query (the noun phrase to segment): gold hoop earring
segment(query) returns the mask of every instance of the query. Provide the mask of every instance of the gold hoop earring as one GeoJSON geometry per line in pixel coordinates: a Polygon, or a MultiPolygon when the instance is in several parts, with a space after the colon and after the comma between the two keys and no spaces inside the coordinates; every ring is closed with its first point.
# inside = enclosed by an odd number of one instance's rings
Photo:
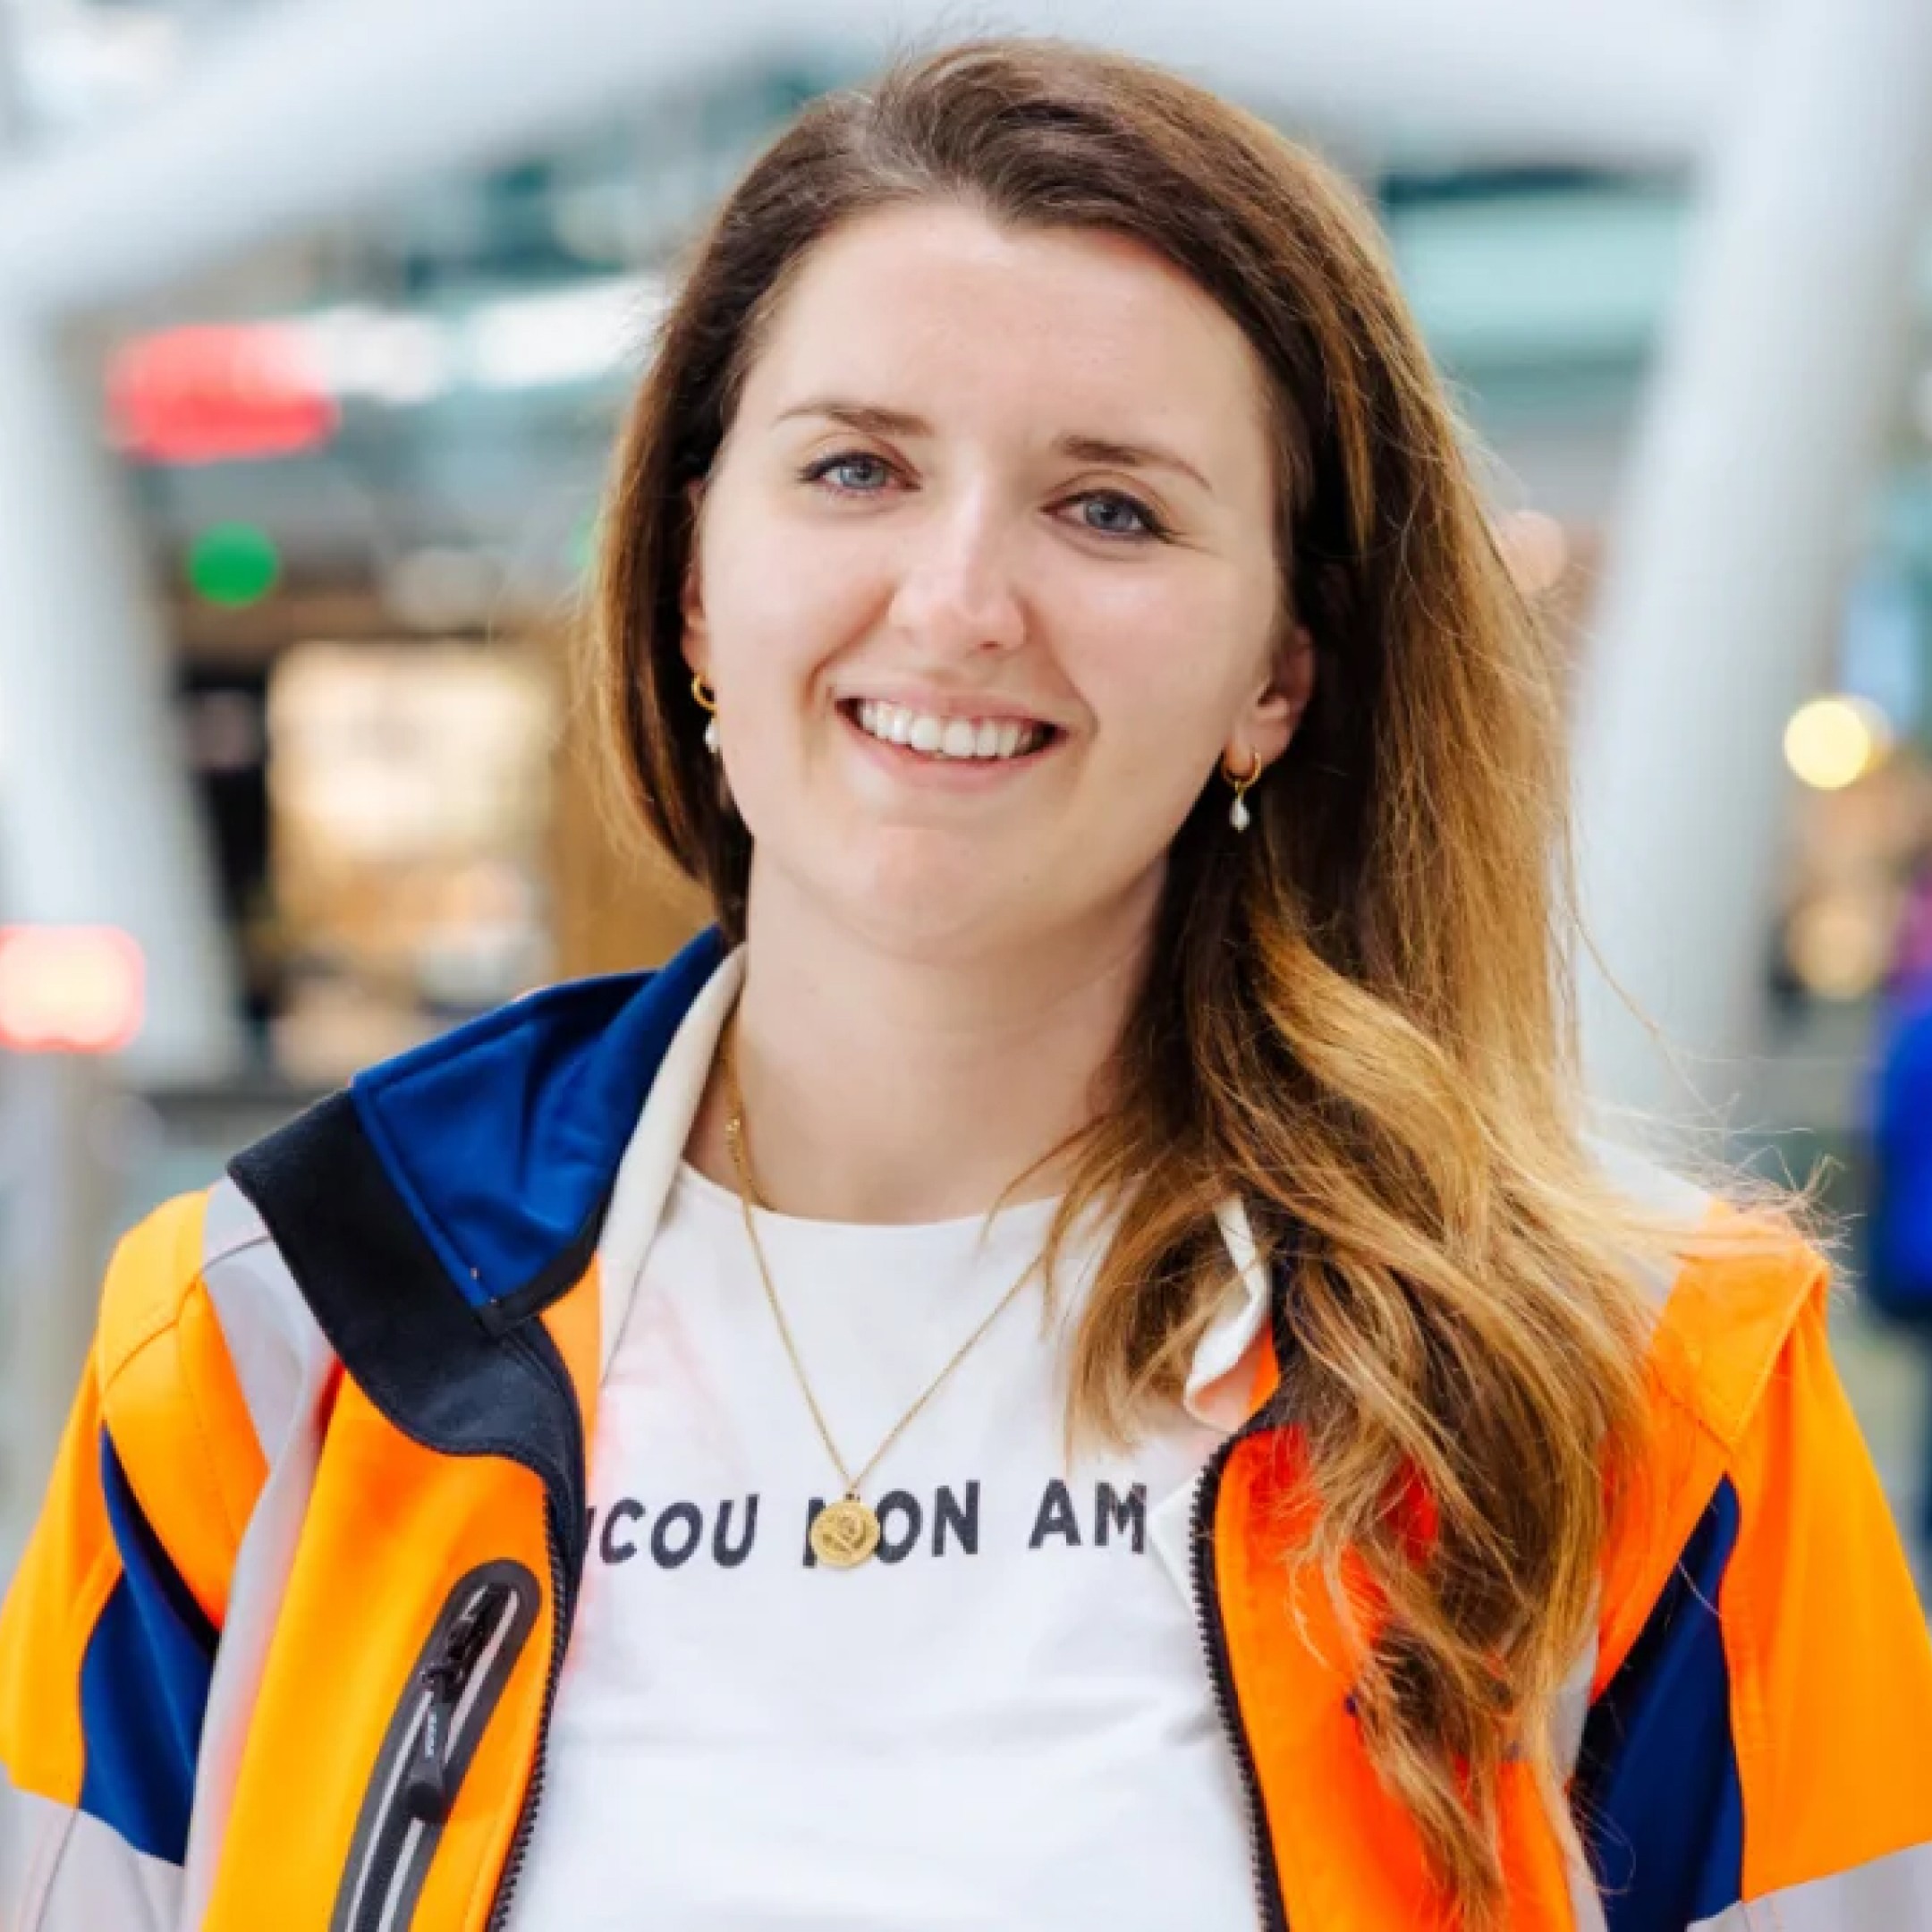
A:
{"type": "Polygon", "coordinates": [[[716,758],[720,755],[721,749],[719,729],[716,717],[717,707],[715,692],[701,674],[693,674],[691,685],[692,697],[700,708],[708,715],[704,734],[705,748],[716,758]]]}
{"type": "Polygon", "coordinates": [[[1245,776],[1238,775],[1230,769],[1224,757],[1221,763],[1221,776],[1233,788],[1233,797],[1229,814],[1229,822],[1237,835],[1246,831],[1251,822],[1251,815],[1246,801],[1246,794],[1261,775],[1263,764],[1258,753],[1250,748],[1251,767],[1245,776]]]}

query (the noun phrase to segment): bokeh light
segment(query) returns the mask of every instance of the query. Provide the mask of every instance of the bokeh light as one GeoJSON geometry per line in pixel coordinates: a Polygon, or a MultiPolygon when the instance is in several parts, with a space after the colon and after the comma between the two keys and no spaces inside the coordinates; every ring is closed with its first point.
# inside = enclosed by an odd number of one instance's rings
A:
{"type": "Polygon", "coordinates": [[[1884,713],[1868,701],[1845,696],[1826,696],[1809,701],[1794,713],[1784,730],[1784,749],[1789,767],[1801,782],[1819,791],[1841,791],[1878,767],[1891,750],[1892,731],[1884,713]]]}
{"type": "Polygon", "coordinates": [[[225,608],[242,608],[260,601],[274,588],[281,571],[280,556],[273,539],[260,527],[242,521],[214,525],[199,532],[190,545],[186,573],[196,594],[207,602],[225,608]]]}
{"type": "Polygon", "coordinates": [[[106,1053],[124,1047],[139,1034],[144,1013],[144,970],[141,949],[125,931],[107,927],[17,926],[0,929],[0,1047],[17,1052],[106,1053]]]}

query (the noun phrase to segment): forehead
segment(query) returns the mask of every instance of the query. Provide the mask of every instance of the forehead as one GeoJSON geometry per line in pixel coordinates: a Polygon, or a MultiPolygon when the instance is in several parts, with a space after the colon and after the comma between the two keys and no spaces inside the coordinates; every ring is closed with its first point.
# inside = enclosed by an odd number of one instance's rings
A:
{"type": "Polygon", "coordinates": [[[1067,428],[1100,434],[1186,435],[1196,449],[1252,443],[1266,433],[1266,386],[1258,359],[1240,327],[1196,283],[1150,249],[1125,236],[1092,229],[1005,227],[962,205],[919,203],[877,211],[845,225],[812,249],[781,302],[747,378],[744,405],[781,411],[820,392],[908,408],[942,420],[947,405],[1006,407],[1031,414],[1046,435],[1067,428]]]}

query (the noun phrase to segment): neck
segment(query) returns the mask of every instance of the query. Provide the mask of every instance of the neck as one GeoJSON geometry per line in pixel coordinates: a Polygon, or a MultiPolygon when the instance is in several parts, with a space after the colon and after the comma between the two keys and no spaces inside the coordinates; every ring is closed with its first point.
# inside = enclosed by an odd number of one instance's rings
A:
{"type": "MultiPolygon", "coordinates": [[[[863,1223],[916,1223],[983,1214],[998,1201],[1044,1198],[1064,1185],[1066,1159],[1047,1157],[1090,1123],[1105,1101],[1107,1068],[1142,973],[1157,881],[1131,903],[1014,953],[944,959],[894,953],[824,919],[780,888],[759,893],[755,880],[748,919],[745,983],[734,1021],[737,1066],[759,1196],[772,1208],[812,1218],[863,1223]]],[[[722,1080],[713,1077],[688,1152],[708,1178],[737,1185],[724,1131],[729,1107],[722,1080]]]]}

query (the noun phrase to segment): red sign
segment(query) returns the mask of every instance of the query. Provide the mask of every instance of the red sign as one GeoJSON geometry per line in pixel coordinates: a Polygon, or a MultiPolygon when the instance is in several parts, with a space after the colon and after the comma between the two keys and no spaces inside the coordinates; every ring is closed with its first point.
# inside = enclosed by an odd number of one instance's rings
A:
{"type": "Polygon", "coordinates": [[[117,445],[136,459],[180,464],[286,456],[322,446],[336,433],[341,413],[306,343],[297,329],[277,323],[188,326],[135,339],[123,345],[110,360],[106,391],[110,431],[117,445]]]}
{"type": "Polygon", "coordinates": [[[19,1052],[111,1053],[129,1045],[140,1032],[145,1012],[144,960],[140,946],[129,934],[112,927],[0,926],[0,1048],[19,1052]]]}

